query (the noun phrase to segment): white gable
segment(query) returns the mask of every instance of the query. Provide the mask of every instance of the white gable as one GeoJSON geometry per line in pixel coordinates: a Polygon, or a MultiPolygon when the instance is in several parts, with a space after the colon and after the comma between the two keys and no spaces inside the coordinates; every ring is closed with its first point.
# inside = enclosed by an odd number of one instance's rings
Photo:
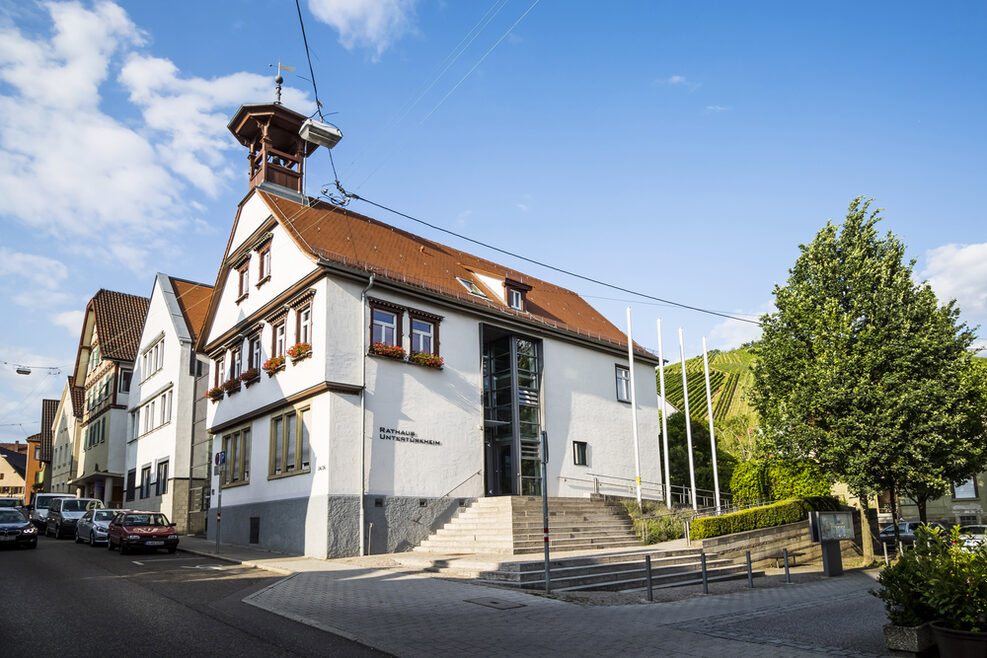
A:
{"type": "Polygon", "coordinates": [[[270,210],[258,194],[254,193],[241,207],[228,253],[232,253],[239,249],[252,234],[272,216],[270,210]]]}

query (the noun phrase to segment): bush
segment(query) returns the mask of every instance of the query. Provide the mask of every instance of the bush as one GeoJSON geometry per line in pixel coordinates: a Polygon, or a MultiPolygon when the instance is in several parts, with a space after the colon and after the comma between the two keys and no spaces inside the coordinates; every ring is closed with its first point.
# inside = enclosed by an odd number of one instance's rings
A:
{"type": "Polygon", "coordinates": [[[738,502],[754,503],[767,500],[784,500],[789,498],[827,496],[830,491],[830,484],[825,475],[817,465],[810,461],[769,458],[771,459],[751,460],[737,465],[730,480],[730,488],[734,495],[734,500],[738,502]]]}
{"type": "Polygon", "coordinates": [[[638,508],[636,501],[632,500],[623,500],[622,502],[633,522],[633,528],[636,536],[646,544],[652,544],[681,538],[685,536],[685,517],[670,511],[664,505],[650,501],[643,501],[643,510],[638,508]]]}
{"type": "Polygon", "coordinates": [[[759,507],[751,508],[718,516],[706,517],[694,520],[691,525],[691,539],[701,539],[798,522],[807,519],[810,511],[836,511],[840,505],[836,499],[828,496],[821,496],[787,500],[759,507]]]}

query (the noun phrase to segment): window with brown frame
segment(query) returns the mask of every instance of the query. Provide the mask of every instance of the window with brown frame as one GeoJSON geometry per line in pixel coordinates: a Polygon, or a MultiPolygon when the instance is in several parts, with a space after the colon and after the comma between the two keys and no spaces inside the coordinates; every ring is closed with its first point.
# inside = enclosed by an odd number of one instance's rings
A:
{"type": "Polygon", "coordinates": [[[963,482],[953,483],[952,488],[952,499],[959,500],[978,499],[979,493],[976,478],[975,476],[963,482]]]}
{"type": "Polygon", "coordinates": [[[269,280],[271,273],[271,259],[270,244],[269,242],[258,249],[258,280],[257,285],[258,287],[268,280],[269,280]]]}
{"type": "Polygon", "coordinates": [[[237,268],[238,276],[238,301],[248,295],[249,289],[249,259],[237,268]]]}
{"type": "Polygon", "coordinates": [[[441,317],[413,309],[408,309],[410,324],[410,341],[412,354],[421,352],[438,356],[440,352],[439,347],[439,326],[441,317]]]}
{"type": "Polygon", "coordinates": [[[269,479],[310,472],[310,426],[311,412],[309,407],[292,408],[273,416],[271,420],[269,479]]]}
{"type": "Polygon", "coordinates": [[[250,443],[251,431],[249,426],[223,434],[221,445],[226,454],[225,468],[221,473],[221,486],[228,487],[249,484],[250,456],[250,443]]]}
{"type": "Polygon", "coordinates": [[[371,344],[381,343],[394,346],[401,346],[402,338],[402,324],[404,308],[398,305],[375,299],[368,300],[370,308],[370,334],[371,344]]]}

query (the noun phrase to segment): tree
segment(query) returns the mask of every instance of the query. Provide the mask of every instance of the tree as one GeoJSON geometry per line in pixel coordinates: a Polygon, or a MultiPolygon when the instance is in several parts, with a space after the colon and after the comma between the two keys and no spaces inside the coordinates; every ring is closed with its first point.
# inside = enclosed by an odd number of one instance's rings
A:
{"type": "MultiPolygon", "coordinates": [[[[677,412],[668,416],[669,466],[672,484],[690,487],[690,481],[685,416],[684,412],[677,412]]],[[[707,426],[693,419],[691,423],[693,450],[693,459],[696,481],[696,488],[713,491],[714,486],[710,439],[707,426]]],[[[737,459],[723,450],[717,445],[717,467],[721,492],[730,492],[729,484],[737,459]]]]}
{"type": "Polygon", "coordinates": [[[983,468],[987,455],[984,440],[984,397],[982,387],[971,386],[973,332],[961,322],[955,300],[940,306],[930,286],[913,282],[914,260],[905,262],[905,246],[894,234],[878,235],[879,211],[869,212],[870,200],[854,199],[841,228],[828,222],[809,245],[800,245],[801,252],[785,285],[774,287],[776,312],[762,316],[763,337],[754,348],[755,358],[752,400],[769,435],[787,457],[811,459],[857,493],[874,490],[891,492],[892,512],[897,519],[896,496],[901,493],[925,496],[945,491],[951,482],[969,477],[983,468]]]}

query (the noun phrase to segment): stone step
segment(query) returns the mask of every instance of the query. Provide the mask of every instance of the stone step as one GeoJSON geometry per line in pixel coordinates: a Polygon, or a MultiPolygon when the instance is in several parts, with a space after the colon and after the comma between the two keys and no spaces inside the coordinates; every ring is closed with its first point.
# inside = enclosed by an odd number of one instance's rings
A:
{"type": "MultiPolygon", "coordinates": [[[[645,571],[643,559],[631,562],[625,561],[621,562],[559,566],[550,562],[551,577],[553,581],[569,578],[575,579],[582,577],[590,579],[602,576],[611,579],[618,579],[613,574],[631,574],[645,571]]],[[[684,555],[672,557],[652,559],[652,574],[673,573],[699,565],[698,555],[684,555]]],[[[518,583],[543,582],[544,565],[540,563],[539,568],[517,572],[498,570],[484,573],[480,576],[491,580],[508,581],[518,583]]],[[[706,564],[724,566],[731,564],[729,560],[715,560],[706,564]]]]}
{"type": "MultiPolygon", "coordinates": [[[[642,569],[642,574],[604,582],[584,584],[575,583],[553,589],[557,591],[610,591],[625,592],[646,589],[647,583],[642,569]]],[[[698,569],[680,570],[652,576],[652,587],[662,588],[671,585],[680,586],[697,582],[702,582],[701,573],[698,569]]],[[[707,569],[707,580],[721,580],[727,577],[735,578],[740,577],[746,577],[746,565],[731,565],[723,567],[707,569]]]]}

